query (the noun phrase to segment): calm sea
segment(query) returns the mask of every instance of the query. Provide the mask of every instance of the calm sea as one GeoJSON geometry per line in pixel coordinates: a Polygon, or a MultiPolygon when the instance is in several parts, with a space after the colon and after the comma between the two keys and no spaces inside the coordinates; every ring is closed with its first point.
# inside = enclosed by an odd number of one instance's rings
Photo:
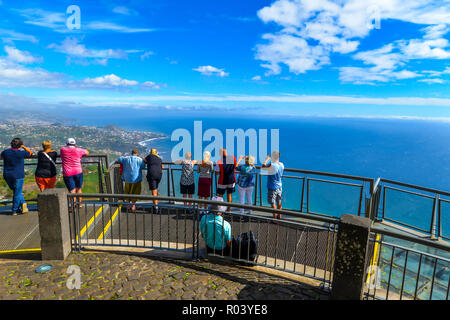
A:
{"type": "MultiPolygon", "coordinates": [[[[286,167],[346,174],[376,178],[380,177],[442,190],[450,190],[450,123],[433,121],[342,118],[288,118],[245,116],[234,115],[215,117],[210,115],[200,114],[191,115],[187,114],[179,115],[172,113],[165,116],[147,111],[127,111],[112,113],[101,112],[101,116],[85,113],[76,116],[80,124],[95,125],[101,126],[111,124],[125,128],[154,131],[165,133],[169,138],[150,143],[149,147],[159,148],[165,160],[170,161],[170,149],[178,143],[170,141],[171,133],[178,128],[188,129],[194,135],[194,121],[202,121],[203,131],[213,128],[220,129],[225,138],[225,129],[267,129],[270,141],[270,129],[279,129],[279,141],[282,161],[286,167]]],[[[204,148],[211,142],[204,142],[204,148]]]]}

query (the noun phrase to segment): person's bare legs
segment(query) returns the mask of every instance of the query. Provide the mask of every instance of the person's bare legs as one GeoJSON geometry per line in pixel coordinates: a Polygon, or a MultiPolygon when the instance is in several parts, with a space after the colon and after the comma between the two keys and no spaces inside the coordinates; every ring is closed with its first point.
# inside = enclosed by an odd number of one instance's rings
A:
{"type": "MultiPolygon", "coordinates": [[[[156,188],[155,190],[151,190],[153,196],[158,196],[158,191],[156,188]]],[[[153,200],[154,205],[158,205],[158,200],[153,200]]]]}
{"type": "MultiPolygon", "coordinates": [[[[82,193],[82,189],[80,188],[76,188],[75,191],[75,193],[80,194],[82,193]]],[[[80,197],[77,198],[79,202],[79,207],[81,208],[82,206],[81,201],[82,203],[82,198],[80,197]]]]}
{"type": "MultiPolygon", "coordinates": [[[[232,201],[232,194],[227,192],[227,201],[231,203],[232,201]]],[[[227,210],[227,212],[230,212],[231,211],[231,207],[228,207],[227,210]]]]}
{"type": "MultiPolygon", "coordinates": [[[[280,200],[278,203],[278,209],[281,210],[282,210],[282,203],[280,200]]],[[[278,216],[277,219],[282,219],[282,218],[281,214],[276,215],[278,216]]]]}

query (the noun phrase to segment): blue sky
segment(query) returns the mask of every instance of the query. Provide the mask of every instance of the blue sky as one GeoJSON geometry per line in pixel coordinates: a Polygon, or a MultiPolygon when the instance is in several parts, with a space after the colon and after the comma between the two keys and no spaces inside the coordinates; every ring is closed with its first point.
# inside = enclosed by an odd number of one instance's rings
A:
{"type": "Polygon", "coordinates": [[[166,108],[183,110],[217,108],[281,115],[440,118],[450,120],[450,1],[401,0],[333,1],[329,0],[225,1],[175,1],[169,0],[133,1],[24,1],[0,0],[0,102],[7,106],[37,108],[78,104],[82,107],[166,108]],[[80,10],[80,29],[70,29],[67,24],[75,13],[66,9],[75,4],[80,10]]]}

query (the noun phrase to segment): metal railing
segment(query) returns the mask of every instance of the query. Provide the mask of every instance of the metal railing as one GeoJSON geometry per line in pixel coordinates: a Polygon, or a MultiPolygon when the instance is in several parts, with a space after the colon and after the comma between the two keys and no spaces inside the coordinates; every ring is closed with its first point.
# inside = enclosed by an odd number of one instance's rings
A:
{"type": "Polygon", "coordinates": [[[376,181],[372,197],[373,211],[373,220],[382,221],[388,221],[417,231],[426,234],[432,238],[450,240],[450,192],[443,191],[381,178],[376,181]]]}
{"type": "MultiPolygon", "coordinates": [[[[120,246],[146,248],[153,248],[183,252],[195,259],[210,255],[243,263],[262,266],[308,277],[322,281],[326,285],[331,284],[338,219],[331,217],[311,215],[285,210],[278,210],[250,205],[245,205],[207,200],[190,199],[193,207],[183,207],[183,201],[187,200],[183,198],[112,194],[83,194],[81,203],[76,199],[76,195],[69,195],[68,199],[71,209],[69,213],[72,244],[75,250],[90,246],[120,246]],[[214,247],[207,251],[205,239],[209,236],[207,229],[202,233],[200,227],[204,214],[198,205],[215,205],[229,206],[231,211],[223,212],[222,218],[229,223],[233,239],[242,238],[243,234],[252,232],[257,240],[257,250],[255,259],[250,259],[250,245],[245,246],[239,241],[232,241],[228,254],[224,256],[222,250],[214,247]],[[126,201],[132,199],[137,200],[137,212],[131,212],[126,201]],[[259,211],[259,215],[241,214],[239,209],[259,211]],[[275,213],[281,213],[284,220],[275,220],[270,216],[275,213]],[[153,200],[159,200],[158,212],[155,212],[153,200]]],[[[224,233],[213,227],[212,232],[221,237],[224,233]]]]}
{"type": "Polygon", "coordinates": [[[376,225],[371,228],[372,235],[370,242],[370,254],[367,263],[367,274],[364,295],[365,299],[392,300],[448,300],[450,284],[450,246],[445,243],[441,243],[394,231],[388,231],[376,225]]]}
{"type": "MultiPolygon", "coordinates": [[[[111,181],[108,175],[108,155],[100,155],[94,154],[87,156],[83,157],[81,163],[83,167],[88,166],[96,166],[98,187],[97,192],[102,193],[111,193],[111,181]]],[[[26,159],[24,163],[26,173],[30,167],[34,167],[38,166],[36,160],[38,156],[34,155],[30,158],[26,159]]],[[[12,202],[12,201],[8,199],[6,200],[0,201],[0,204],[6,205],[12,202]]],[[[28,202],[34,202],[38,200],[35,198],[26,198],[25,200],[28,202]]],[[[60,156],[58,155],[56,163],[59,167],[61,165],[60,156]]],[[[3,160],[0,160],[0,172],[4,171],[3,170],[3,160]]],[[[57,168],[58,173],[62,169],[57,168]]],[[[3,177],[0,173],[0,179],[3,179],[3,177]]]]}
{"type": "MultiPolygon", "coordinates": [[[[347,213],[369,217],[370,213],[371,194],[375,179],[363,177],[332,173],[285,168],[283,178],[283,208],[300,213],[308,213],[326,216],[334,216],[338,213],[347,213]],[[341,195],[336,198],[336,194],[341,195]]],[[[179,182],[181,174],[181,166],[170,162],[164,162],[163,175],[159,190],[163,196],[181,197],[179,190],[179,182]]],[[[253,195],[253,204],[262,207],[270,207],[267,201],[267,189],[265,185],[267,177],[258,170],[255,174],[255,185],[253,195]]],[[[116,173],[112,182],[115,186],[114,190],[118,190],[123,194],[123,187],[121,183],[120,176],[116,173]]],[[[212,180],[211,191],[212,196],[216,191],[218,176],[214,170],[211,176],[212,180]]],[[[240,202],[236,191],[233,195],[233,202],[240,202]]],[[[114,165],[109,168],[111,172],[118,169],[118,165],[114,165]]],[[[148,192],[144,181],[144,193],[148,192]]],[[[196,182],[199,176],[195,170],[196,182]]],[[[260,165],[255,168],[261,169],[260,165]]]]}

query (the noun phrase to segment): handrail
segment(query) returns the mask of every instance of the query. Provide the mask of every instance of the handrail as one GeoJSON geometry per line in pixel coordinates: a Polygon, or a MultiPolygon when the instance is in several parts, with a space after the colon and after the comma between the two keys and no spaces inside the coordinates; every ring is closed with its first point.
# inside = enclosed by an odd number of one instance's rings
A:
{"type": "MultiPolygon", "coordinates": [[[[212,204],[221,206],[232,207],[243,209],[247,209],[274,214],[280,214],[298,218],[305,218],[315,220],[322,222],[335,224],[339,222],[339,218],[325,216],[306,214],[294,211],[282,209],[282,210],[259,206],[221,201],[205,200],[189,198],[189,202],[201,204],[212,204]]],[[[80,197],[85,198],[103,198],[126,199],[154,200],[164,201],[187,202],[187,198],[161,196],[141,195],[113,194],[96,194],[91,193],[87,194],[68,194],[68,198],[76,198],[80,197]]]]}
{"type": "Polygon", "coordinates": [[[448,244],[441,242],[420,238],[419,236],[408,235],[408,234],[397,232],[399,231],[389,230],[383,229],[382,227],[375,225],[371,225],[370,232],[381,234],[383,235],[401,239],[402,240],[408,241],[423,245],[437,249],[446,251],[450,253],[450,244],[448,244]]]}
{"type": "Polygon", "coordinates": [[[420,190],[436,194],[442,194],[440,195],[450,196],[450,192],[441,190],[434,189],[416,185],[405,183],[393,180],[388,179],[380,178],[380,181],[386,183],[396,184],[397,185],[406,187],[420,190]]]}

